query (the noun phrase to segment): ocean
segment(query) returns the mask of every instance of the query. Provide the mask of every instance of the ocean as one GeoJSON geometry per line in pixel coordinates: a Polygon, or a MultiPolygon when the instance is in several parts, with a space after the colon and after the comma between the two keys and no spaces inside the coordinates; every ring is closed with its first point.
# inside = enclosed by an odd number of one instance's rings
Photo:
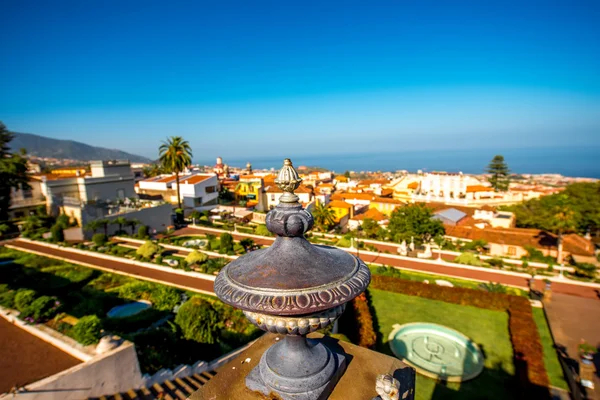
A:
{"type": "MultiPolygon", "coordinates": [[[[481,149],[465,150],[424,150],[392,152],[295,156],[290,156],[295,166],[316,166],[326,168],[341,173],[347,170],[354,171],[386,171],[407,170],[413,172],[420,169],[426,172],[436,171],[459,172],[470,174],[482,174],[494,155],[499,154],[503,155],[511,172],[523,174],[559,174],[571,177],[600,178],[600,146],[584,147],[527,148],[496,150],[481,149]]],[[[257,169],[279,169],[286,154],[276,157],[224,157],[224,162],[234,167],[244,167],[248,161],[257,169]]],[[[209,159],[203,158],[195,162],[205,165],[214,165],[216,157],[209,159]]]]}

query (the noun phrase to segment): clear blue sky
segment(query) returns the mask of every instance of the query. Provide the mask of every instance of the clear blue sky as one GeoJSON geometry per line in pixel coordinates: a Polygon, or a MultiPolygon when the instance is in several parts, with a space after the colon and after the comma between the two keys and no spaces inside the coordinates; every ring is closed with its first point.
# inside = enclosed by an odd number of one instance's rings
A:
{"type": "Polygon", "coordinates": [[[600,1],[395,1],[391,2],[231,1],[182,2],[174,1],[43,1],[4,1],[0,7],[0,118],[11,130],[77,140],[154,157],[160,141],[169,135],[182,135],[192,143],[195,158],[236,157],[250,155],[351,153],[421,149],[510,148],[529,146],[557,146],[600,145],[600,1]]]}

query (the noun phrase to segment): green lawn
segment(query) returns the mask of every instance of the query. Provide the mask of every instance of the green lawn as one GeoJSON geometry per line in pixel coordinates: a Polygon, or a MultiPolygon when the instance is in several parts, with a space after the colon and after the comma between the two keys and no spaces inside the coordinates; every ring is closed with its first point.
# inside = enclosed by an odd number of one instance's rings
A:
{"type": "Polygon", "coordinates": [[[370,292],[376,319],[376,328],[381,339],[378,345],[378,351],[392,355],[387,342],[393,325],[414,322],[432,322],[447,326],[461,332],[470,338],[482,348],[485,356],[485,368],[481,375],[471,381],[463,383],[437,383],[433,380],[417,374],[416,384],[416,399],[505,399],[514,397],[516,384],[513,379],[514,374],[513,355],[508,329],[508,316],[505,312],[486,310],[468,306],[463,306],[385,291],[371,289],[370,292]]]}
{"type": "Polygon", "coordinates": [[[539,308],[533,308],[533,315],[542,341],[544,356],[544,362],[549,378],[551,385],[557,387],[568,390],[568,386],[564,378],[563,371],[558,358],[550,331],[543,309],[539,308]]]}

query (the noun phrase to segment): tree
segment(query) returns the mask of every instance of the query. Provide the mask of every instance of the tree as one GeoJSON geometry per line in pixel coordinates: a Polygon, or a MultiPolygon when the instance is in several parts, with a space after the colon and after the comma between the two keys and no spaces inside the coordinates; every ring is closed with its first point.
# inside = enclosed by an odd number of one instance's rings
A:
{"type": "Polygon", "coordinates": [[[441,221],[432,218],[433,215],[431,209],[420,203],[397,207],[392,213],[388,227],[389,232],[392,239],[397,242],[405,240],[409,241],[413,237],[428,243],[430,239],[438,235],[444,235],[445,231],[441,221]]]}
{"type": "Polygon", "coordinates": [[[153,258],[156,254],[161,252],[162,248],[157,244],[156,244],[149,240],[148,240],[143,244],[136,250],[136,254],[147,260],[149,260],[153,258]]]}
{"type": "Polygon", "coordinates": [[[201,343],[206,343],[211,344],[217,341],[217,334],[220,329],[222,324],[219,320],[219,316],[217,312],[207,300],[195,296],[184,303],[179,309],[174,321],[180,328],[185,338],[191,340],[201,343]]]}
{"type": "Polygon", "coordinates": [[[111,224],[118,225],[118,229],[117,234],[119,234],[123,232],[123,226],[127,224],[129,222],[128,221],[125,217],[121,216],[119,216],[111,221],[111,224]]]}
{"type": "Polygon", "coordinates": [[[232,235],[226,232],[225,232],[220,235],[220,251],[223,253],[233,252],[233,239],[232,235]]]}
{"type": "Polygon", "coordinates": [[[127,219],[125,224],[131,228],[131,235],[133,236],[135,233],[135,227],[141,223],[139,220],[135,219],[127,219]]]}
{"type": "Polygon", "coordinates": [[[350,179],[351,175],[350,171],[346,170],[344,173],[344,176],[348,179],[350,179]]]}
{"type": "Polygon", "coordinates": [[[207,261],[209,257],[205,254],[196,250],[195,250],[188,254],[188,255],[185,259],[185,260],[189,266],[190,265],[194,264],[199,265],[207,261]]]}
{"type": "Polygon", "coordinates": [[[144,167],[142,172],[146,178],[154,177],[160,175],[164,172],[162,167],[158,164],[152,164],[151,166],[145,167],[144,167]]]}
{"type": "Polygon", "coordinates": [[[311,212],[313,216],[315,224],[321,232],[325,231],[329,231],[335,223],[335,216],[334,211],[322,202],[317,201],[311,212]]]}
{"type": "Polygon", "coordinates": [[[362,223],[361,227],[367,238],[376,238],[380,227],[375,220],[374,220],[370,218],[365,218],[362,223]]]}
{"type": "Polygon", "coordinates": [[[506,191],[509,186],[509,170],[507,164],[504,159],[503,155],[496,155],[492,160],[485,171],[492,175],[488,179],[495,191],[506,191]]]}
{"type": "Polygon", "coordinates": [[[98,247],[103,246],[107,241],[108,240],[106,235],[102,233],[95,233],[92,238],[92,242],[98,247]]]}
{"type": "Polygon", "coordinates": [[[8,224],[0,224],[0,238],[6,233],[10,231],[11,228],[10,227],[8,224]]]}
{"type": "Polygon", "coordinates": [[[23,150],[17,154],[10,152],[9,144],[14,137],[13,133],[9,131],[1,121],[0,124],[0,221],[5,221],[9,219],[9,212],[11,201],[11,189],[18,189],[24,190],[29,188],[28,181],[28,173],[27,160],[25,157],[25,151],[23,150]]]}
{"type": "Polygon", "coordinates": [[[57,243],[64,242],[64,237],[63,226],[57,222],[51,229],[51,233],[52,241],[57,243]]]}
{"type": "Polygon", "coordinates": [[[148,227],[145,225],[141,225],[139,229],[137,234],[138,238],[143,239],[145,239],[149,237],[148,232],[148,227]]]}
{"type": "Polygon", "coordinates": [[[192,151],[189,143],[178,136],[174,136],[169,138],[168,138],[166,142],[163,142],[159,148],[160,161],[163,168],[167,171],[175,174],[176,180],[177,192],[178,208],[181,208],[180,186],[179,181],[179,174],[191,164],[192,155],[192,151]]]}
{"type": "Polygon", "coordinates": [[[549,217],[546,221],[546,228],[557,235],[557,262],[562,263],[563,235],[566,233],[570,233],[575,231],[577,226],[575,213],[569,203],[568,195],[560,194],[557,198],[555,205],[551,208],[549,217]]]}
{"type": "Polygon", "coordinates": [[[191,218],[193,222],[193,225],[196,225],[196,221],[201,219],[200,218],[204,215],[203,214],[196,210],[195,210],[190,214],[189,218],[191,218]]]}

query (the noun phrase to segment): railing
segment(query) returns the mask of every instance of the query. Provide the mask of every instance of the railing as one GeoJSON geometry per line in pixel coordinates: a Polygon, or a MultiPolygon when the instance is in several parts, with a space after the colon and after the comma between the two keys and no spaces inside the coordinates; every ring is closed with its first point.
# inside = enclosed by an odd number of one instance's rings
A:
{"type": "Polygon", "coordinates": [[[15,199],[11,200],[11,204],[10,208],[13,209],[23,207],[42,205],[46,203],[46,202],[45,198],[41,197],[37,198],[17,199],[15,199]]]}

